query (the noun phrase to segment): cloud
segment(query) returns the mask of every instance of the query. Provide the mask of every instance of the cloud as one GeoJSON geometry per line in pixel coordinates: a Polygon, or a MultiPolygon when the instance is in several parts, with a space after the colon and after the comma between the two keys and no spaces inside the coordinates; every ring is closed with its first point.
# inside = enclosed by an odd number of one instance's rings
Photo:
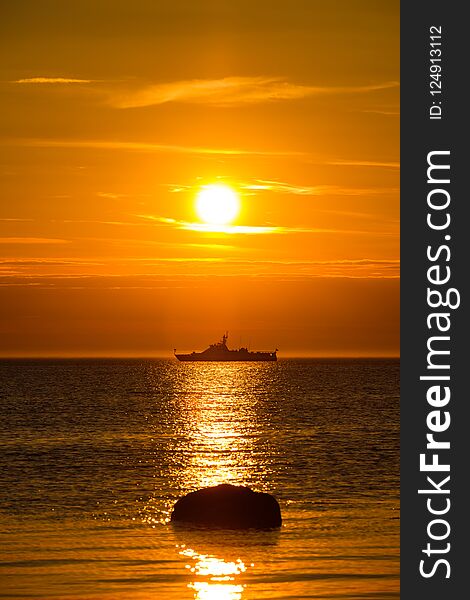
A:
{"type": "Polygon", "coordinates": [[[377,236],[394,235],[393,232],[382,231],[350,230],[330,228],[321,228],[273,226],[255,226],[233,225],[214,225],[202,223],[196,223],[159,216],[151,215],[135,215],[136,217],[173,227],[181,230],[211,233],[238,234],[297,234],[301,233],[357,235],[370,235],[377,236]]]}
{"type": "Polygon", "coordinates": [[[114,272],[115,260],[106,261],[101,272],[82,269],[90,264],[85,259],[81,265],[79,260],[69,266],[76,267],[73,271],[54,271],[55,266],[68,266],[67,258],[47,265],[45,258],[41,269],[34,268],[41,265],[41,260],[36,264],[25,261],[19,264],[5,264],[5,272],[0,263],[0,287],[22,287],[94,289],[172,289],[195,285],[203,279],[214,276],[230,278],[235,277],[261,278],[288,281],[298,281],[314,278],[377,279],[400,280],[400,260],[367,258],[361,259],[341,259],[325,261],[305,260],[259,260],[227,259],[219,257],[187,257],[154,259],[150,260],[136,273],[131,260],[124,272],[114,272]]]}
{"type": "Polygon", "coordinates": [[[255,183],[247,183],[240,186],[243,189],[255,191],[269,191],[285,193],[297,195],[322,195],[329,186],[299,186],[284,182],[265,180],[255,180],[255,183]]]}
{"type": "Polygon", "coordinates": [[[354,160],[346,160],[338,159],[336,160],[327,162],[326,164],[337,166],[348,166],[371,167],[396,169],[400,169],[400,163],[392,161],[388,162],[384,161],[376,161],[354,160]]]}
{"type": "Polygon", "coordinates": [[[294,185],[286,182],[263,180],[255,180],[255,183],[249,184],[242,184],[240,188],[255,191],[269,191],[296,195],[319,196],[341,195],[342,196],[359,196],[375,194],[380,194],[386,192],[397,192],[399,188],[388,188],[386,189],[378,187],[372,188],[359,188],[330,185],[304,186],[294,185]]]}
{"type": "Polygon", "coordinates": [[[13,81],[13,83],[20,84],[87,84],[95,82],[97,80],[85,79],[72,78],[56,77],[32,77],[30,78],[24,78],[13,81]]]}
{"type": "MultiPolygon", "coordinates": [[[[399,88],[399,81],[389,81],[353,86],[316,86],[293,83],[281,77],[257,76],[247,77],[233,76],[216,79],[202,79],[182,80],[155,84],[139,85],[131,84],[126,90],[122,81],[111,81],[72,77],[59,77],[35,76],[9,81],[21,85],[64,85],[77,84],[86,85],[96,83],[107,84],[97,93],[107,104],[115,108],[124,109],[160,105],[174,102],[211,105],[216,106],[231,106],[263,103],[268,102],[298,100],[316,96],[365,94],[399,88]]],[[[382,112],[381,107],[377,107],[377,112],[382,112]]]]}
{"type": "MultiPolygon", "coordinates": [[[[39,138],[5,138],[0,141],[2,146],[13,146],[47,148],[59,148],[124,151],[129,152],[165,153],[223,156],[246,156],[298,158],[306,160],[311,159],[311,153],[293,150],[275,150],[232,148],[213,148],[149,142],[91,139],[61,139],[39,138]]],[[[286,186],[285,191],[290,188],[292,192],[310,194],[312,189],[314,195],[325,192],[327,188],[334,193],[338,194],[340,189],[346,190],[354,188],[342,188],[336,187],[336,192],[332,191],[335,186],[297,186],[281,182],[262,180],[256,180],[260,186],[256,189],[266,189],[269,184],[274,191],[281,191],[282,185],[286,186]]],[[[337,166],[349,166],[372,167],[396,169],[400,169],[400,162],[394,162],[340,159],[316,162],[316,163],[337,166]]],[[[166,184],[174,192],[184,191],[192,186],[176,186],[172,184],[166,184]]],[[[343,195],[357,195],[352,193],[343,195]]],[[[68,196],[54,196],[58,197],[70,197],[68,196]]],[[[366,193],[370,193],[369,189],[366,193]]]]}
{"type": "Polygon", "coordinates": [[[0,237],[0,244],[63,244],[70,242],[68,240],[52,238],[25,237],[24,237],[0,237]]]}
{"type": "Polygon", "coordinates": [[[396,259],[364,259],[341,259],[320,261],[316,260],[276,260],[230,261],[233,266],[237,265],[239,269],[239,275],[256,268],[258,276],[266,276],[273,275],[295,279],[315,277],[326,278],[351,278],[398,279],[400,275],[400,261],[396,259]]]}
{"type": "Polygon", "coordinates": [[[0,218],[0,222],[32,222],[33,220],[34,219],[28,218],[0,218]]]}
{"type": "Polygon", "coordinates": [[[0,258],[0,265],[5,266],[45,266],[80,266],[99,265],[103,263],[99,260],[76,258],[64,258],[56,257],[50,258],[46,257],[34,258],[15,258],[9,257],[9,258],[0,258]]]}
{"type": "Polygon", "coordinates": [[[212,148],[143,142],[116,141],[114,140],[91,140],[37,139],[24,138],[18,139],[3,140],[1,144],[7,145],[30,147],[55,148],[92,149],[99,149],[120,150],[134,152],[167,153],[188,154],[211,155],[248,156],[299,157],[306,156],[304,152],[290,151],[277,151],[259,150],[216,148],[212,148]]]}
{"type": "Polygon", "coordinates": [[[218,79],[198,79],[178,81],[147,86],[143,88],[126,92],[115,93],[109,99],[109,103],[116,108],[124,109],[157,105],[173,102],[200,103],[224,106],[260,103],[269,101],[294,100],[320,95],[359,94],[396,88],[400,85],[394,81],[362,86],[314,86],[295,84],[276,77],[229,77],[218,79]]]}
{"type": "Polygon", "coordinates": [[[197,231],[211,233],[244,234],[257,234],[278,233],[281,228],[277,227],[252,226],[232,225],[213,225],[202,223],[196,223],[178,220],[170,218],[150,215],[135,215],[138,217],[147,220],[153,221],[160,224],[172,226],[177,229],[192,231],[197,231]]]}
{"type": "Polygon", "coordinates": [[[364,110],[360,112],[366,113],[382,115],[389,116],[400,116],[400,111],[397,109],[371,109],[367,110],[364,110]]]}
{"type": "Polygon", "coordinates": [[[102,198],[115,200],[128,197],[128,194],[119,193],[111,192],[97,192],[96,194],[97,196],[102,198]]]}
{"type": "MultiPolygon", "coordinates": [[[[244,195],[254,195],[258,192],[268,192],[306,196],[358,196],[375,195],[387,193],[398,193],[400,188],[386,188],[378,186],[370,188],[350,187],[325,184],[313,185],[300,185],[274,180],[255,179],[251,182],[238,182],[231,179],[231,185],[239,190],[243,191],[244,195]]],[[[199,183],[195,185],[181,184],[161,184],[168,188],[170,193],[190,192],[200,189],[201,185],[199,183]]],[[[220,177],[216,179],[224,180],[224,178],[220,177]]]]}
{"type": "MultiPolygon", "coordinates": [[[[374,278],[381,279],[385,278],[398,279],[400,276],[400,260],[396,259],[343,259],[341,260],[319,261],[308,261],[303,263],[305,268],[314,276],[318,276],[332,278],[336,277],[353,278],[374,278]]],[[[296,265],[300,268],[303,265],[300,262],[296,265]]]]}

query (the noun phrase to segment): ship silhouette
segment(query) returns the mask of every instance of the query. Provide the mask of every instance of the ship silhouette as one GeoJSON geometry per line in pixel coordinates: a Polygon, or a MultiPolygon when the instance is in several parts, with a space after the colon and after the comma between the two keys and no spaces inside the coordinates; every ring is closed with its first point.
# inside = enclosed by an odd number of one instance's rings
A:
{"type": "Polygon", "coordinates": [[[271,352],[261,351],[250,351],[244,347],[232,350],[227,347],[228,332],[226,332],[218,343],[212,344],[205,350],[201,352],[194,352],[187,354],[179,354],[174,350],[175,357],[180,361],[243,361],[277,361],[277,349],[271,352]]]}

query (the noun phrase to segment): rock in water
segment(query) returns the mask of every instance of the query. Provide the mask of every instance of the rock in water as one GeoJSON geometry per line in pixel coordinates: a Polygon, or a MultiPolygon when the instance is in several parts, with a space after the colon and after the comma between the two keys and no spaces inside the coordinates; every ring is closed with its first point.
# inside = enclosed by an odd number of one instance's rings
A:
{"type": "Polygon", "coordinates": [[[232,529],[267,529],[280,527],[282,522],[280,508],[276,499],[268,493],[254,492],[250,488],[228,484],[222,484],[217,486],[202,489],[188,494],[177,501],[172,512],[171,521],[232,529]]]}

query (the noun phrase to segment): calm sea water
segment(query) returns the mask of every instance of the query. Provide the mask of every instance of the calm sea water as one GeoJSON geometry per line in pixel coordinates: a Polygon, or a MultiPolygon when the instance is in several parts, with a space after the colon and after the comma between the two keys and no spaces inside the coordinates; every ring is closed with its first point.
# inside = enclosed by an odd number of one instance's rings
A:
{"type": "Polygon", "coordinates": [[[1,361],[0,502],[0,598],[91,599],[248,600],[310,598],[385,599],[399,598],[399,363],[391,360],[281,360],[277,363],[179,363],[173,360],[84,360],[76,361],[1,361]],[[242,484],[274,494],[282,507],[283,525],[279,532],[234,532],[176,528],[168,522],[173,503],[184,493],[223,482],[242,484]]]}

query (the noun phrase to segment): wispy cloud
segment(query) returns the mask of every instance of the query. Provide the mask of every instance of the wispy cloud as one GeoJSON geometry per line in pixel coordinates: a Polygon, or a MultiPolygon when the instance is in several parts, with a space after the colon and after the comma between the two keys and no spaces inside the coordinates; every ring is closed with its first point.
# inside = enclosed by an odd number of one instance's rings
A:
{"type": "Polygon", "coordinates": [[[322,195],[329,186],[301,186],[279,181],[261,180],[256,180],[252,183],[245,183],[240,185],[240,188],[253,191],[269,191],[285,193],[297,195],[322,195]]]}
{"type": "Polygon", "coordinates": [[[38,77],[24,78],[16,80],[12,83],[23,84],[87,84],[95,82],[97,80],[62,77],[44,77],[40,76],[38,77]]]}
{"type": "Polygon", "coordinates": [[[140,89],[114,93],[109,99],[109,103],[116,108],[132,108],[159,105],[171,102],[202,103],[223,106],[258,103],[270,101],[295,100],[314,96],[329,95],[360,94],[395,88],[400,85],[395,81],[359,86],[315,86],[296,84],[277,77],[259,77],[229,77],[218,79],[198,79],[178,81],[146,86],[140,89]]]}
{"type": "Polygon", "coordinates": [[[252,226],[234,225],[212,225],[208,224],[183,221],[170,218],[150,215],[136,215],[137,217],[164,225],[168,225],[178,229],[190,231],[197,231],[211,233],[242,234],[259,234],[278,233],[281,228],[277,227],[252,226]]]}
{"type": "Polygon", "coordinates": [[[0,265],[13,266],[23,266],[27,267],[36,266],[86,266],[103,264],[101,260],[86,259],[78,258],[47,257],[31,258],[32,257],[22,258],[9,257],[9,258],[0,258],[0,265]]]}
{"type": "Polygon", "coordinates": [[[320,261],[316,260],[274,260],[232,261],[233,265],[237,264],[241,272],[256,269],[260,276],[274,273],[282,278],[287,276],[293,279],[297,279],[305,277],[339,278],[351,278],[398,279],[400,275],[400,261],[395,259],[375,259],[363,258],[361,259],[341,259],[320,261]]]}
{"type": "Polygon", "coordinates": [[[33,220],[34,219],[28,218],[0,218],[0,222],[32,222],[33,220]]]}
{"type": "MultiPolygon", "coordinates": [[[[293,150],[276,150],[233,148],[213,148],[149,142],[91,139],[61,139],[39,138],[4,138],[0,142],[4,146],[36,147],[41,148],[60,148],[121,151],[131,152],[184,154],[224,156],[249,156],[289,158],[297,158],[307,160],[312,158],[311,153],[293,150]]],[[[267,189],[268,185],[275,191],[280,191],[284,184],[286,191],[290,188],[293,194],[296,189],[298,194],[308,194],[319,195],[328,189],[332,192],[335,186],[298,186],[287,183],[263,180],[255,180],[254,183],[249,184],[253,190],[258,183],[258,189],[267,189]]],[[[335,159],[326,161],[316,161],[316,163],[337,166],[351,166],[399,169],[401,163],[395,162],[342,159],[335,159]]],[[[168,184],[172,192],[183,191],[192,187],[179,185],[168,184]]],[[[349,190],[354,188],[336,188],[338,194],[340,189],[349,190]]]]}
{"type": "Polygon", "coordinates": [[[128,197],[128,195],[126,194],[111,192],[97,192],[96,194],[97,196],[102,198],[115,200],[128,197]]]}
{"type": "MultiPolygon", "coordinates": [[[[388,188],[377,186],[368,188],[341,186],[328,184],[308,185],[302,185],[276,180],[255,179],[247,182],[230,179],[229,185],[246,195],[254,195],[258,192],[268,192],[306,196],[354,196],[377,195],[387,193],[398,193],[400,188],[388,188]]],[[[201,182],[193,184],[161,184],[167,187],[170,193],[185,193],[197,191],[201,189],[201,182]]],[[[223,181],[229,180],[221,176],[216,179],[223,181]]]]}
{"type": "Polygon", "coordinates": [[[387,116],[400,116],[400,113],[399,109],[367,109],[369,110],[364,110],[360,112],[366,113],[382,115],[387,116]]]}
{"type": "Polygon", "coordinates": [[[399,190],[395,188],[387,189],[378,187],[370,188],[357,188],[332,185],[301,186],[285,182],[264,180],[255,180],[255,183],[247,183],[240,186],[243,189],[258,191],[269,191],[296,195],[317,196],[328,196],[332,195],[339,196],[359,196],[384,193],[384,191],[389,192],[395,192],[399,190]]]}
{"type": "Polygon", "coordinates": [[[329,234],[371,235],[376,236],[395,235],[394,232],[382,231],[350,230],[331,228],[298,227],[276,226],[257,226],[235,225],[215,225],[191,222],[153,215],[134,215],[137,217],[181,230],[211,233],[219,233],[236,235],[241,234],[300,234],[305,233],[310,234],[314,233],[329,234]]]}
{"type": "Polygon", "coordinates": [[[400,169],[400,163],[393,161],[385,162],[387,161],[374,161],[360,160],[336,159],[338,160],[328,161],[326,164],[338,166],[347,166],[370,167],[396,169],[400,169]]]}
{"type": "Polygon", "coordinates": [[[208,277],[255,277],[288,281],[297,281],[314,278],[385,279],[398,281],[400,274],[400,265],[399,260],[366,258],[322,261],[308,260],[265,260],[212,257],[174,257],[148,260],[138,260],[140,270],[136,271],[135,261],[127,261],[125,265],[118,261],[124,271],[116,272],[116,261],[110,260],[95,267],[103,267],[99,271],[88,261],[69,261],[63,258],[55,262],[42,259],[35,261],[23,261],[0,264],[0,286],[32,286],[44,288],[64,287],[86,289],[115,289],[122,288],[131,289],[176,288],[194,285],[208,277]]]}
{"type": "Polygon", "coordinates": [[[262,103],[267,102],[297,100],[316,96],[337,95],[365,94],[398,88],[400,84],[396,81],[389,81],[353,86],[316,86],[291,82],[281,77],[257,76],[248,77],[232,76],[216,79],[195,79],[143,85],[135,84],[123,89],[123,81],[109,81],[76,77],[33,76],[14,80],[9,83],[24,85],[87,85],[95,83],[107,84],[98,92],[108,105],[120,109],[144,107],[175,102],[229,106],[262,103]]]}
{"type": "Polygon", "coordinates": [[[65,244],[70,241],[63,239],[50,238],[32,237],[0,237],[0,244],[65,244]]]}
{"type": "Polygon", "coordinates": [[[118,141],[114,140],[77,140],[24,138],[18,139],[3,140],[2,144],[6,145],[30,147],[55,148],[96,149],[119,150],[133,152],[168,153],[210,155],[250,156],[297,157],[307,156],[304,152],[290,151],[278,151],[242,149],[212,148],[143,142],[118,141]]]}

